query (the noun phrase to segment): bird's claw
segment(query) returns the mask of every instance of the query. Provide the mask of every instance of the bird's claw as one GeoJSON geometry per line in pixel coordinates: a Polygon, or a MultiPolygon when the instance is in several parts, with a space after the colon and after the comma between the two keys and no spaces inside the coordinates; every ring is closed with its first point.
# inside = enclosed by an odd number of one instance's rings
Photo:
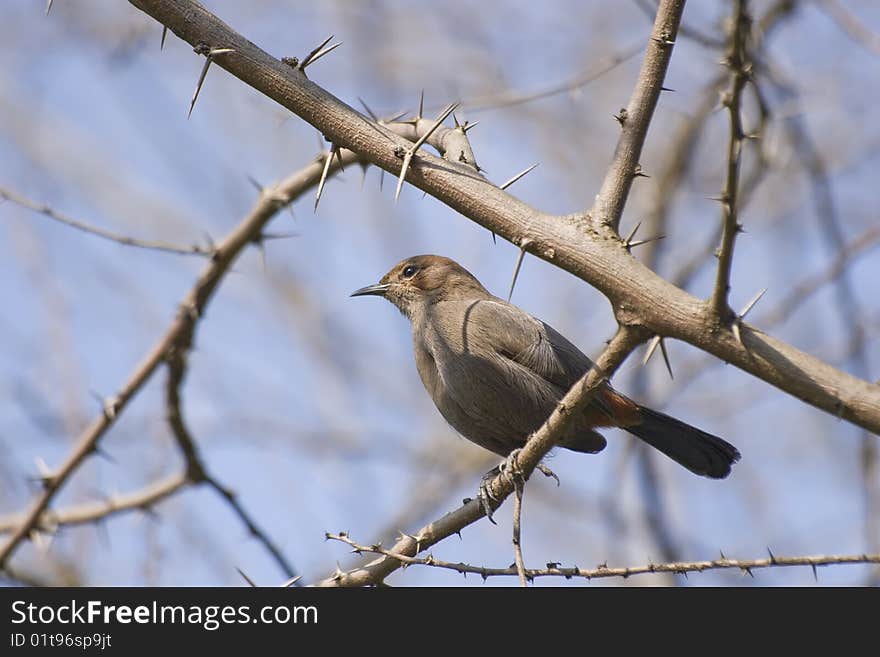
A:
{"type": "Polygon", "coordinates": [[[549,468],[543,464],[538,464],[536,467],[545,477],[552,478],[556,481],[557,486],[560,486],[561,484],[559,477],[549,468]]]}
{"type": "MultiPolygon", "coordinates": [[[[516,489],[521,489],[525,482],[525,477],[517,462],[517,456],[521,450],[517,448],[512,451],[502,463],[488,471],[483,477],[479,486],[477,498],[490,522],[497,524],[493,517],[493,506],[498,500],[492,493],[489,484],[499,475],[503,475],[516,489]]],[[[547,475],[548,469],[540,465],[542,473],[548,476],[554,475],[547,475]]]]}
{"type": "Polygon", "coordinates": [[[497,524],[493,517],[493,513],[492,502],[497,502],[497,499],[491,492],[489,484],[500,472],[500,467],[495,467],[488,471],[482,478],[478,488],[477,499],[481,505],[484,512],[489,521],[493,524],[497,524]]]}

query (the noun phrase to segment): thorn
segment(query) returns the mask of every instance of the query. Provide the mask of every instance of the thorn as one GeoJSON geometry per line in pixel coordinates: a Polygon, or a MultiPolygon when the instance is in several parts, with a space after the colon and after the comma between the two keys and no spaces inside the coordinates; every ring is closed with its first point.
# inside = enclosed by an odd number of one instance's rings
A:
{"type": "Polygon", "coordinates": [[[248,181],[258,192],[262,194],[265,190],[264,186],[259,183],[254,177],[247,173],[246,177],[248,181]]]}
{"type": "Polygon", "coordinates": [[[385,171],[384,169],[380,169],[380,174],[379,185],[380,193],[383,189],[383,185],[384,181],[385,171]]]}
{"type": "Polygon", "coordinates": [[[645,355],[642,360],[642,366],[645,366],[653,355],[656,349],[660,342],[661,338],[659,335],[655,335],[651,340],[648,345],[645,355]]]}
{"type": "Polygon", "coordinates": [[[423,117],[424,97],[424,88],[420,92],[420,96],[419,100],[418,109],[416,117],[417,119],[421,119],[423,117]]]}
{"type": "Polygon", "coordinates": [[[633,173],[633,177],[636,178],[642,177],[645,178],[649,178],[650,176],[644,173],[642,169],[640,164],[637,164],[634,169],[633,173]]]}
{"type": "Polygon", "coordinates": [[[198,54],[205,55],[206,59],[200,74],[195,91],[193,95],[189,109],[188,118],[191,116],[193,109],[202,87],[209,68],[213,60],[216,55],[231,53],[235,50],[231,48],[210,48],[206,45],[200,42],[193,50],[198,54]]]}
{"type": "Polygon", "coordinates": [[[401,118],[407,113],[405,111],[399,113],[388,119],[383,122],[386,123],[392,123],[397,121],[401,118]]]}
{"type": "Polygon", "coordinates": [[[723,551],[719,550],[719,552],[721,559],[722,560],[726,561],[727,559],[728,558],[724,555],[723,551]]]}
{"type": "Polygon", "coordinates": [[[461,129],[461,125],[458,120],[456,115],[455,112],[452,112],[452,116],[454,123],[455,128],[460,130],[461,129]]]}
{"type": "Polygon", "coordinates": [[[768,545],[767,550],[767,551],[769,555],[771,564],[776,564],[776,559],[768,545]]]}
{"type": "Polygon", "coordinates": [[[235,568],[236,570],[240,575],[249,585],[250,586],[256,588],[257,586],[252,579],[245,574],[240,568],[236,567],[235,568]]]}
{"type": "Polygon", "coordinates": [[[314,212],[316,212],[318,207],[329,170],[334,154],[338,150],[333,144],[331,147],[326,156],[325,161],[320,180],[319,181],[314,207],[314,212]]]}
{"type": "Polygon", "coordinates": [[[413,146],[406,151],[403,157],[404,160],[401,169],[395,194],[395,203],[399,198],[400,192],[408,169],[411,161],[415,153],[430,137],[442,123],[461,103],[453,103],[448,106],[438,117],[434,122],[431,128],[424,133],[415,143],[413,146]]]}
{"type": "Polygon", "coordinates": [[[104,449],[97,445],[95,445],[92,450],[94,454],[101,457],[110,463],[114,465],[118,465],[118,461],[108,452],[104,449]]]}
{"type": "Polygon", "coordinates": [[[492,237],[493,245],[496,245],[497,243],[496,235],[494,231],[490,231],[490,233],[492,237]]]}
{"type": "Polygon", "coordinates": [[[540,163],[535,163],[521,172],[517,174],[500,186],[500,189],[504,190],[516,182],[536,168],[540,163]]]}
{"type": "MultiPolygon", "coordinates": [[[[163,26],[160,44],[160,51],[164,49],[164,44],[166,40],[168,30],[167,26],[163,26]]],[[[51,0],[50,1],[50,7],[51,5],[51,0]]]]}
{"type": "Polygon", "coordinates": [[[665,238],[665,235],[658,235],[658,236],[647,238],[643,240],[637,240],[628,244],[629,249],[646,244],[652,242],[660,240],[665,238]]]}
{"type": "Polygon", "coordinates": [[[763,296],[767,292],[767,288],[764,288],[753,297],[744,307],[742,311],[738,315],[740,319],[744,319],[748,313],[763,296]]]}
{"type": "Polygon", "coordinates": [[[673,373],[668,355],[666,348],[664,339],[662,337],[659,342],[662,355],[671,379],[674,379],[673,373]]]}
{"type": "Polygon", "coordinates": [[[304,576],[300,575],[295,575],[297,576],[292,577],[286,581],[281,584],[280,588],[289,588],[299,581],[304,576]]]}
{"type": "Polygon", "coordinates": [[[374,122],[379,122],[377,115],[373,111],[359,95],[357,98],[367,113],[374,122]]]}
{"type": "Polygon", "coordinates": [[[628,113],[626,108],[621,108],[617,114],[612,117],[619,123],[621,127],[623,127],[628,117],[628,113]]]}
{"type": "Polygon", "coordinates": [[[526,252],[526,248],[533,240],[526,238],[520,242],[520,249],[511,281],[507,302],[510,302],[518,275],[526,252]]]}
{"type": "Polygon", "coordinates": [[[663,86],[661,86],[661,92],[665,91],[668,92],[674,92],[677,90],[663,86]]]}
{"type": "Polygon", "coordinates": [[[742,338],[740,327],[740,321],[737,317],[733,322],[731,326],[731,330],[737,342],[745,349],[745,345],[742,338]]]}
{"type": "Polygon", "coordinates": [[[410,161],[412,156],[410,151],[406,151],[408,152],[405,154],[396,188],[394,198],[395,202],[397,202],[399,198],[400,193],[410,161]]]}
{"type": "Polygon", "coordinates": [[[321,50],[335,37],[332,34],[308,54],[302,61],[298,63],[297,67],[300,71],[304,71],[306,67],[313,63],[318,59],[339,46],[341,42],[329,47],[325,50],[321,50]]]}
{"type": "Polygon", "coordinates": [[[817,570],[817,566],[814,562],[811,566],[813,572],[814,580],[818,582],[817,570]]]}
{"type": "Polygon", "coordinates": [[[480,121],[478,119],[477,121],[471,122],[466,121],[464,125],[462,126],[462,130],[465,134],[478,125],[479,125],[480,121]]]}
{"type": "Polygon", "coordinates": [[[636,234],[641,225],[641,221],[638,221],[627,237],[624,242],[626,248],[629,249],[636,234]]]}
{"type": "Polygon", "coordinates": [[[53,0],[48,0],[46,6],[45,15],[48,16],[51,10],[53,4],[53,0]]]}

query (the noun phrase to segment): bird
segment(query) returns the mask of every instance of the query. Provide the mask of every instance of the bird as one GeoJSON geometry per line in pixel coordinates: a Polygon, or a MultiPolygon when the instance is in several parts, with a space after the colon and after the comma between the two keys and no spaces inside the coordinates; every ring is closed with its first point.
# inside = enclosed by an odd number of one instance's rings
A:
{"type": "MultiPolygon", "coordinates": [[[[529,436],[546,421],[570,387],[592,368],[593,362],[560,332],[518,307],[491,294],[468,270],[449,258],[436,255],[417,255],[400,261],[375,284],[355,290],[350,296],[381,296],[393,304],[411,323],[416,367],[425,388],[447,423],[466,439],[505,458],[524,446],[529,436]]],[[[741,455],[737,449],[725,440],[663,413],[638,404],[603,381],[586,408],[571,423],[556,445],[577,452],[596,454],[606,447],[606,439],[595,430],[606,426],[624,429],[693,473],[713,479],[726,478],[741,455]]]]}

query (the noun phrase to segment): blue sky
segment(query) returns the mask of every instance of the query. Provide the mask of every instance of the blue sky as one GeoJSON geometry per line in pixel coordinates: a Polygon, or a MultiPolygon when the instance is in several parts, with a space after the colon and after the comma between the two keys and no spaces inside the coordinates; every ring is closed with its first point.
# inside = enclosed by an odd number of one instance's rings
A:
{"type": "MultiPolygon", "coordinates": [[[[432,252],[458,259],[494,293],[505,296],[517,250],[410,186],[395,206],[392,179],[354,169],[329,182],[316,214],[311,194],[275,219],[269,229],[297,235],[245,253],[224,282],[199,326],[184,392],[185,412],[209,467],[230,486],[308,580],[354,562],[343,545],[323,542],[323,532],[345,530],[365,544],[397,529],[411,531],[472,495],[482,472],[495,463],[444,425],[415,375],[407,323],[387,302],[347,297],[410,254],[432,252]]],[[[243,218],[257,197],[247,176],[268,184],[307,164],[319,148],[316,131],[218,68],[211,69],[191,119],[185,116],[202,60],[172,34],[159,52],[160,26],[127,4],[95,0],[56,4],[48,18],[34,2],[5,2],[0,25],[0,186],[102,227],[132,236],[189,245],[219,239],[243,218]]],[[[482,121],[470,135],[480,165],[499,183],[536,161],[542,165],[510,190],[533,206],[560,214],[590,207],[618,135],[611,116],[627,101],[640,59],[630,60],[577,92],[510,108],[469,112],[466,99],[506,91],[533,91],[570,79],[646,38],[651,25],[634,3],[425,3],[206,2],[207,7],[274,56],[302,56],[331,33],[344,45],[308,70],[312,79],[354,107],[359,95],[379,111],[414,110],[421,88],[432,107],[463,98],[462,118],[482,121]]],[[[167,326],[202,265],[199,259],[126,248],[70,229],[7,202],[0,209],[0,387],[7,400],[0,412],[0,514],[17,510],[37,492],[28,481],[37,457],[57,466],[98,407],[93,394],[112,395],[167,326]]],[[[638,353],[619,372],[614,384],[627,393],[637,375],[647,376],[645,401],[735,443],[744,454],[732,477],[722,482],[703,480],[656,458],[667,523],[683,559],[761,558],[769,545],[775,554],[853,553],[866,551],[859,431],[689,347],[668,345],[676,374],[697,363],[707,367],[693,383],[671,382],[656,357],[640,375],[638,353]]],[[[738,242],[730,297],[737,308],[765,286],[769,291],[749,317],[757,325],[799,280],[826,267],[833,254],[823,237],[799,158],[785,138],[785,118],[802,116],[827,165],[844,235],[850,240],[877,222],[877,57],[853,41],[817,7],[807,5],[770,37],[767,56],[775,75],[796,85],[798,103],[768,93],[774,113],[763,141],[771,168],[741,216],[747,231],[738,242]]],[[[37,572],[72,561],[84,582],[99,584],[240,584],[235,565],[262,584],[280,582],[284,576],[212,491],[190,489],[157,507],[158,521],[139,513],[60,533],[46,555],[26,544],[14,562],[37,572]]],[[[645,517],[647,505],[624,433],[609,432],[609,448],[597,457],[559,452],[551,461],[564,486],[535,480],[527,491],[524,533],[526,564],[635,565],[660,558],[645,517]]],[[[91,460],[57,498],[58,507],[136,488],[181,466],[163,417],[164,372],[158,372],[102,442],[115,461],[91,460]]],[[[669,276],[705,243],[721,218],[713,197],[722,185],[727,116],[717,111],[708,120],[693,173],[674,190],[659,190],[656,176],[638,182],[627,206],[625,229],[648,214],[661,194],[676,194],[659,266],[669,276]]],[[[772,333],[844,369],[878,375],[877,256],[869,251],[850,267],[866,334],[865,363],[846,358],[847,323],[835,314],[833,286],[826,286],[772,333]]],[[[562,331],[588,354],[597,354],[615,327],[608,303],[597,291],[545,263],[527,257],[512,301],[562,331]]],[[[717,74],[719,54],[682,37],[677,45],[668,79],[641,164],[649,174],[663,170],[677,127],[693,113],[706,82],[717,74]]],[[[504,507],[497,527],[481,522],[433,550],[439,558],[496,566],[511,564],[509,508],[504,507]]],[[[765,570],[749,583],[727,572],[692,576],[687,584],[811,584],[810,569],[765,570]]],[[[685,14],[688,25],[717,36],[721,3],[691,3],[685,14]]],[[[459,575],[411,568],[389,580],[401,584],[461,584],[459,575]]],[[[863,567],[832,567],[819,572],[823,583],[857,584],[868,576],[863,567]]],[[[688,289],[708,296],[715,274],[709,261],[688,289]]],[[[849,2],[866,24],[880,31],[880,9],[849,2]]],[[[746,122],[755,125],[755,105],[746,106],[746,122]]]]}

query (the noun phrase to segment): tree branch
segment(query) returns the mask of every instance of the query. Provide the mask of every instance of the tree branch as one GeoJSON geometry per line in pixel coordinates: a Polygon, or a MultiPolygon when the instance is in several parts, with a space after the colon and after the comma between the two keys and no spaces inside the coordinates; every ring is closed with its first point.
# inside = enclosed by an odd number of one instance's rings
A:
{"type": "Polygon", "coordinates": [[[194,245],[190,247],[183,247],[160,241],[142,240],[119,234],[91,225],[68,216],[53,209],[47,204],[33,201],[7,189],[0,188],[0,199],[6,200],[19,206],[36,212],[67,226],[121,244],[146,249],[185,255],[209,256],[213,253],[212,249],[194,245]]]}
{"type": "MultiPolygon", "coordinates": [[[[191,335],[209,300],[243,249],[249,244],[260,240],[264,226],[277,212],[316,184],[323,169],[323,161],[320,157],[273,188],[263,191],[251,212],[216,248],[212,257],[201,273],[194,286],[181,303],[177,316],[168,329],[134,370],[116,396],[106,400],[101,413],[81,433],[72,452],[56,471],[42,476],[43,491],[23,515],[20,523],[0,549],[0,569],[4,568],[16,549],[41,522],[41,518],[52,500],[84,460],[97,451],[101,439],[133,397],[187,335],[191,335]]],[[[333,172],[346,162],[353,163],[359,160],[354,153],[344,151],[333,165],[333,172]]]]}
{"type": "Polygon", "coordinates": [[[731,71],[729,88],[722,97],[722,103],[728,108],[730,119],[730,133],[727,155],[727,170],[725,184],[720,200],[723,214],[721,243],[718,253],[718,265],[715,285],[710,302],[712,311],[725,324],[732,315],[728,305],[728,296],[736,235],[743,230],[737,219],[739,177],[742,147],[744,136],[741,113],[742,92],[750,74],[751,68],[747,46],[751,29],[751,19],[748,13],[747,0],[736,0],[730,35],[730,41],[725,62],[731,71]]]}
{"type": "MultiPolygon", "coordinates": [[[[525,569],[522,574],[529,580],[541,577],[581,578],[585,579],[626,578],[634,575],[668,573],[681,574],[714,570],[735,569],[752,576],[751,570],[776,567],[811,566],[816,576],[816,569],[821,566],[852,564],[880,564],[880,554],[861,554],[857,555],[827,555],[780,557],[772,555],[768,558],[744,560],[732,559],[723,556],[719,559],[706,561],[685,561],[616,568],[609,568],[605,563],[592,570],[576,567],[564,567],[552,562],[542,569],[525,569]]],[[[475,574],[485,579],[498,576],[522,576],[517,567],[497,568],[440,560],[429,554],[424,557],[416,557],[385,549],[378,545],[367,546],[354,542],[347,533],[326,534],[326,539],[338,541],[350,546],[355,554],[372,553],[396,560],[404,567],[418,565],[450,570],[464,575],[475,574]]]]}
{"type": "MultiPolygon", "coordinates": [[[[658,277],[629,254],[614,231],[595,222],[586,226],[584,214],[556,216],[542,213],[501,190],[469,168],[420,152],[418,166],[411,167],[407,180],[470,219],[516,245],[528,239],[527,251],[581,278],[608,297],[619,322],[690,343],[812,405],[876,433],[880,432],[880,386],[856,378],[743,323],[740,328],[742,343],[708,311],[705,303],[658,277]]],[[[401,166],[394,149],[407,148],[413,143],[370,121],[285,64],[267,54],[197,4],[187,0],[129,0],[168,27],[181,38],[193,44],[203,43],[234,48],[236,52],[224,55],[215,63],[317,127],[333,143],[355,151],[364,159],[394,174],[401,166]]]]}
{"type": "Polygon", "coordinates": [[[594,220],[608,226],[617,231],[632,182],[640,171],[639,161],[649,125],[660,95],[686,0],[662,0],[658,6],[652,33],[638,79],[629,102],[621,119],[621,132],[612,161],[608,169],[598,196],[590,212],[594,220]]]}

